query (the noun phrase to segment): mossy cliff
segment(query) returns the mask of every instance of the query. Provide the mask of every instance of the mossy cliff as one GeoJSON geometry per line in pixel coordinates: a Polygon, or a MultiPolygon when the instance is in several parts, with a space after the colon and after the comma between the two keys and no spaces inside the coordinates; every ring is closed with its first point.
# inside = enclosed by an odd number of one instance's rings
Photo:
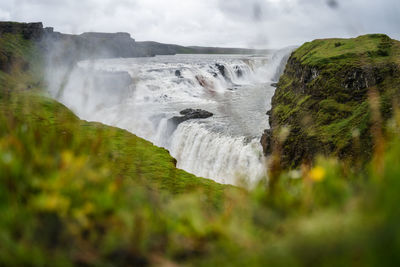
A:
{"type": "Polygon", "coordinates": [[[373,141],[371,128],[375,122],[384,126],[386,121],[393,115],[392,107],[397,104],[400,88],[400,42],[391,39],[386,35],[372,34],[350,39],[330,39],[316,40],[306,43],[292,53],[285,70],[279,81],[275,94],[272,99],[272,109],[268,112],[271,129],[265,131],[261,141],[266,154],[270,154],[274,149],[278,149],[281,154],[281,163],[283,167],[296,167],[303,163],[310,163],[318,153],[327,156],[337,156],[342,159],[364,162],[369,159],[375,145],[373,141]],[[380,102],[375,115],[371,115],[371,102],[375,99],[380,102]]]}

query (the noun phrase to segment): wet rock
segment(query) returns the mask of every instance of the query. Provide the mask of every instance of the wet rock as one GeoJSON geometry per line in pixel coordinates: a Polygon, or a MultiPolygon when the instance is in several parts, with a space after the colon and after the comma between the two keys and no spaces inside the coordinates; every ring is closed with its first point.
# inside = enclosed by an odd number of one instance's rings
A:
{"type": "Polygon", "coordinates": [[[183,78],[183,77],[180,70],[176,70],[175,72],[175,76],[179,78],[183,78]]]}
{"type": "Polygon", "coordinates": [[[213,89],[214,91],[214,83],[212,81],[201,75],[196,75],[195,77],[198,82],[202,87],[212,91],[213,89]]]}
{"type": "Polygon", "coordinates": [[[243,76],[243,72],[241,68],[239,66],[235,66],[235,70],[236,76],[240,78],[241,77],[243,76]]]}
{"type": "Polygon", "coordinates": [[[204,119],[213,116],[213,113],[204,110],[198,109],[192,109],[190,108],[188,109],[183,110],[179,113],[183,116],[175,116],[171,118],[167,121],[167,130],[166,136],[171,136],[172,134],[176,129],[179,124],[185,121],[193,119],[204,119]]]}
{"type": "Polygon", "coordinates": [[[216,66],[223,77],[226,78],[226,75],[225,66],[221,64],[216,63],[218,64],[215,64],[215,66],[216,66]]]}
{"type": "Polygon", "coordinates": [[[213,116],[213,113],[204,110],[198,109],[189,109],[191,108],[183,110],[179,113],[184,116],[176,116],[170,119],[171,120],[176,124],[179,124],[185,121],[193,119],[204,119],[213,116]]]}
{"type": "Polygon", "coordinates": [[[266,129],[261,137],[261,138],[260,142],[263,148],[264,153],[265,155],[269,155],[272,153],[273,135],[272,130],[270,129],[266,129]]]}
{"type": "Polygon", "coordinates": [[[269,85],[276,88],[278,85],[278,83],[272,83],[269,85]]]}

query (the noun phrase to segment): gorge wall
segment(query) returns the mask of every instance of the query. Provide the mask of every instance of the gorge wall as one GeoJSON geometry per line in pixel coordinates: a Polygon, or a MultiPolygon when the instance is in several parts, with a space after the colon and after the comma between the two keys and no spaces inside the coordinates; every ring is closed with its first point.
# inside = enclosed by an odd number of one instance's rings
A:
{"type": "Polygon", "coordinates": [[[33,23],[26,23],[6,22],[0,22],[0,37],[5,34],[22,34],[23,38],[28,40],[32,39],[36,40],[41,39],[43,35],[46,30],[43,28],[43,24],[41,22],[33,23]]]}
{"type": "Polygon", "coordinates": [[[266,130],[261,140],[265,154],[268,155],[278,148],[281,155],[281,165],[285,168],[297,167],[303,162],[310,163],[316,155],[334,156],[353,161],[364,161],[370,158],[375,145],[371,130],[374,122],[380,124],[384,131],[386,122],[393,114],[393,107],[398,107],[398,100],[400,89],[400,42],[390,39],[387,35],[373,34],[351,39],[336,39],[316,40],[305,44],[296,50],[289,59],[285,70],[279,81],[275,94],[272,99],[272,109],[268,112],[269,116],[270,129],[266,130]],[[378,110],[373,111],[371,101],[378,101],[378,110]]]}
{"type": "Polygon", "coordinates": [[[127,33],[122,32],[112,33],[88,32],[77,35],[57,32],[51,27],[44,28],[42,22],[30,23],[6,22],[0,22],[0,37],[5,34],[21,34],[24,39],[30,40],[41,41],[40,45],[52,62],[52,64],[72,65],[81,60],[105,58],[120,58],[149,57],[159,55],[192,54],[212,53],[213,54],[262,54],[268,52],[268,50],[261,50],[234,48],[202,47],[197,46],[191,47],[147,41],[141,42],[137,42],[127,33]]]}

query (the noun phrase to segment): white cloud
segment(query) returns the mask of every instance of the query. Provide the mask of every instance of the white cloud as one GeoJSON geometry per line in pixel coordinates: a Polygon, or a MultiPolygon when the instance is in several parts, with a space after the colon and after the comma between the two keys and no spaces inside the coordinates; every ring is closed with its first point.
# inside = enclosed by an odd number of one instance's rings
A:
{"type": "Polygon", "coordinates": [[[43,0],[1,0],[0,5],[0,20],[30,21],[41,21],[47,26],[52,26],[59,31],[69,33],[80,33],[86,31],[129,31],[136,40],[150,40],[188,45],[236,46],[249,47],[278,47],[302,43],[311,39],[329,37],[347,37],[372,32],[379,32],[386,33],[395,38],[400,38],[398,28],[400,24],[400,2],[396,0],[184,0],[43,0]]]}
{"type": "Polygon", "coordinates": [[[10,13],[4,10],[0,9],[0,20],[7,21],[11,19],[11,17],[10,13]]]}

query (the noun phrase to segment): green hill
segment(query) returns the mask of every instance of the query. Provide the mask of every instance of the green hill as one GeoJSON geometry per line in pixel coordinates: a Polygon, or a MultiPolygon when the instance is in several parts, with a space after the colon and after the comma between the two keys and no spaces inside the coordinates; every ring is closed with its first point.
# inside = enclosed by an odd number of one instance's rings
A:
{"type": "MultiPolygon", "coordinates": [[[[40,246],[60,246],[68,250],[72,249],[70,241],[79,242],[80,234],[74,232],[78,236],[71,236],[67,244],[62,241],[64,234],[68,236],[74,231],[87,231],[88,236],[97,235],[96,242],[112,242],[107,245],[103,243],[104,247],[111,246],[115,241],[109,240],[108,233],[116,231],[114,238],[124,239],[126,228],[120,224],[135,224],[135,220],[142,220],[130,213],[140,208],[139,216],[146,216],[161,203],[170,199],[179,194],[201,192],[204,202],[213,209],[221,206],[223,193],[227,186],[218,184],[211,180],[196,177],[176,168],[176,162],[165,149],[156,147],[149,142],[123,130],[95,123],[80,120],[64,106],[47,96],[43,79],[43,61],[41,50],[34,41],[24,38],[22,34],[7,34],[0,36],[0,180],[1,188],[0,193],[2,217],[0,224],[0,262],[12,262],[17,257],[21,263],[28,259],[36,258],[38,265],[45,255],[40,246]],[[105,225],[112,221],[116,223],[114,227],[105,225]],[[12,238],[17,233],[23,240],[12,238]],[[95,227],[89,230],[89,226],[95,227]]],[[[94,245],[94,240],[87,241],[94,245]]]]}
{"type": "MultiPolygon", "coordinates": [[[[262,183],[250,190],[221,185],[186,173],[175,168],[174,161],[165,150],[155,147],[148,142],[120,129],[80,120],[64,106],[46,96],[40,48],[35,45],[35,41],[16,33],[0,35],[0,266],[218,266],[396,266],[400,264],[400,233],[399,229],[400,173],[400,114],[395,106],[382,135],[371,135],[371,141],[382,144],[382,149],[373,149],[371,157],[375,159],[360,169],[335,158],[317,159],[314,164],[295,171],[275,173],[273,184],[262,183]]],[[[381,57],[396,57],[391,49],[387,55],[372,55],[373,60],[381,61],[381,57]]],[[[371,122],[376,123],[376,109],[370,108],[371,122]]],[[[300,48],[294,54],[305,58],[309,55],[300,48]]],[[[390,88],[390,80],[384,79],[385,88],[390,88]]],[[[362,38],[384,40],[383,36],[362,38]]],[[[285,83],[285,76],[280,80],[280,89],[285,83]]],[[[326,63],[318,62],[317,66],[324,68],[326,63]]],[[[323,46],[329,41],[315,41],[323,46]]],[[[289,63],[285,75],[292,70],[289,63]]],[[[329,48],[321,54],[331,53],[329,48]]],[[[334,41],[332,49],[338,48],[334,41]]],[[[335,58],[341,55],[333,52],[335,58]]]]}
{"type": "MultiPolygon", "coordinates": [[[[350,39],[334,39],[316,40],[305,44],[296,50],[291,56],[272,100],[270,123],[275,136],[279,135],[279,131],[283,127],[289,130],[288,138],[282,143],[282,162],[285,167],[295,167],[305,162],[309,162],[318,154],[329,156],[333,155],[343,159],[368,161],[371,157],[374,145],[372,128],[374,123],[385,124],[393,115],[393,105],[398,106],[400,93],[400,42],[380,34],[373,34],[350,39]],[[379,101],[377,108],[378,116],[373,122],[371,115],[370,101],[379,101]]],[[[267,153],[276,141],[264,139],[264,147],[267,153]]],[[[265,138],[272,135],[267,132],[265,138]]]]}

